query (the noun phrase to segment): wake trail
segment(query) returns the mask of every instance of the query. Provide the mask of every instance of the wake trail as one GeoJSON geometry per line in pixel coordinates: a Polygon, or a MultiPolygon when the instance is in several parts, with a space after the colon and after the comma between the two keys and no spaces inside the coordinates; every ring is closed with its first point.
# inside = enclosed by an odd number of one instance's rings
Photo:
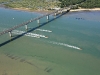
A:
{"type": "Polygon", "coordinates": [[[57,42],[53,41],[48,41],[48,43],[50,43],[63,46],[75,49],[79,50],[83,50],[82,49],[76,46],[71,45],[64,43],[57,42]]]}

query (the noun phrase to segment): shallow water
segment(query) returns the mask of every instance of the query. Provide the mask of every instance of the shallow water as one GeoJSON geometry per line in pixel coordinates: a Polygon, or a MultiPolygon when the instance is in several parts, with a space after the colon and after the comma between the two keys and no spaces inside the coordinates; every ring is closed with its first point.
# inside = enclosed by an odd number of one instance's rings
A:
{"type": "MultiPolygon", "coordinates": [[[[35,75],[61,75],[99,75],[100,73],[100,64],[99,66],[100,60],[100,12],[98,11],[94,11],[92,12],[81,12],[69,13],[65,15],[64,15],[57,19],[45,25],[38,29],[28,33],[0,47],[0,53],[1,55],[0,60],[3,62],[0,62],[0,66],[2,65],[3,68],[1,69],[1,75],[5,73],[9,75],[24,75],[22,74],[35,75]],[[33,37],[34,34],[37,37],[33,37]],[[38,33],[38,38],[37,36],[38,33]],[[19,67],[17,66],[20,65],[19,67]],[[10,67],[9,65],[10,63],[10,67]]],[[[24,22],[31,19],[31,18],[35,18],[42,15],[42,14],[30,12],[13,10],[9,9],[0,8],[0,32],[16,25],[24,22]]],[[[20,28],[19,28],[14,31],[12,31],[14,37],[20,34],[21,33],[26,31],[24,26],[20,28]]],[[[0,43],[10,40],[10,36],[9,38],[8,34],[5,34],[1,36],[0,37],[0,43]]],[[[28,27],[31,28],[38,26],[39,25],[35,22],[33,22],[29,24],[28,27]]],[[[44,18],[40,20],[41,23],[46,22],[46,18],[44,18]]],[[[53,19],[53,17],[51,14],[50,19],[53,19]]]]}

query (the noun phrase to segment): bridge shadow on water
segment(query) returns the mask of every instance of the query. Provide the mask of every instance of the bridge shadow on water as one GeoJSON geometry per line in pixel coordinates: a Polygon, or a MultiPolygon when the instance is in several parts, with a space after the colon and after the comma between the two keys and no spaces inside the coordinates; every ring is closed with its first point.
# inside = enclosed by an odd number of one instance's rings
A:
{"type": "Polygon", "coordinates": [[[55,20],[63,15],[67,13],[68,12],[65,12],[59,15],[55,16],[56,17],[52,19],[47,22],[43,23],[38,26],[31,29],[26,32],[19,35],[14,36],[10,39],[2,43],[0,43],[0,47],[1,47],[17,39],[23,36],[28,33],[33,31],[49,23],[55,20]]]}

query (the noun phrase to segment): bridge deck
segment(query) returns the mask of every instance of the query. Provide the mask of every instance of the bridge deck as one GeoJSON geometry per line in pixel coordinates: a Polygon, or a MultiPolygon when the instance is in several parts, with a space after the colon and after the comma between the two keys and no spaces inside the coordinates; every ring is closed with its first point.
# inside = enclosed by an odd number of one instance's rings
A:
{"type": "Polygon", "coordinates": [[[48,16],[52,14],[59,12],[57,11],[62,11],[64,9],[60,9],[60,10],[55,11],[41,16],[30,20],[21,24],[15,26],[7,30],[0,32],[0,36],[6,33],[11,32],[11,31],[16,29],[20,27],[28,24],[32,22],[40,19],[46,16],[48,16]]]}

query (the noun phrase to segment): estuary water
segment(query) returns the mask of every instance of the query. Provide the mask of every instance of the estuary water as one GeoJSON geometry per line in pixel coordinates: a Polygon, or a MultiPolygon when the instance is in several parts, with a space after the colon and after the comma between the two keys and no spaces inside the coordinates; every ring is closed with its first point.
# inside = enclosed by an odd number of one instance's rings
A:
{"type": "MultiPolygon", "coordinates": [[[[17,38],[12,41],[5,43],[7,41],[11,39],[9,36],[9,34],[5,34],[1,36],[0,37],[0,75],[5,75],[3,74],[10,75],[99,75],[100,73],[100,11],[82,11],[80,12],[71,12],[64,15],[54,20],[51,19],[55,18],[54,17],[52,14],[50,17],[51,22],[47,23],[48,24],[44,24],[42,23],[47,22],[46,17],[40,19],[40,24],[43,24],[41,27],[25,34],[20,37],[17,36],[26,32],[25,27],[26,26],[23,26],[17,29],[12,31],[13,38],[16,37],[17,37],[17,38]]],[[[0,32],[1,32],[10,28],[16,25],[20,24],[29,20],[32,18],[35,18],[39,16],[44,15],[39,13],[33,12],[28,12],[24,11],[7,9],[3,8],[0,8],[0,32]]],[[[38,26],[37,22],[35,21],[29,24],[28,25],[28,29],[31,29],[37,26],[38,26]]]]}

